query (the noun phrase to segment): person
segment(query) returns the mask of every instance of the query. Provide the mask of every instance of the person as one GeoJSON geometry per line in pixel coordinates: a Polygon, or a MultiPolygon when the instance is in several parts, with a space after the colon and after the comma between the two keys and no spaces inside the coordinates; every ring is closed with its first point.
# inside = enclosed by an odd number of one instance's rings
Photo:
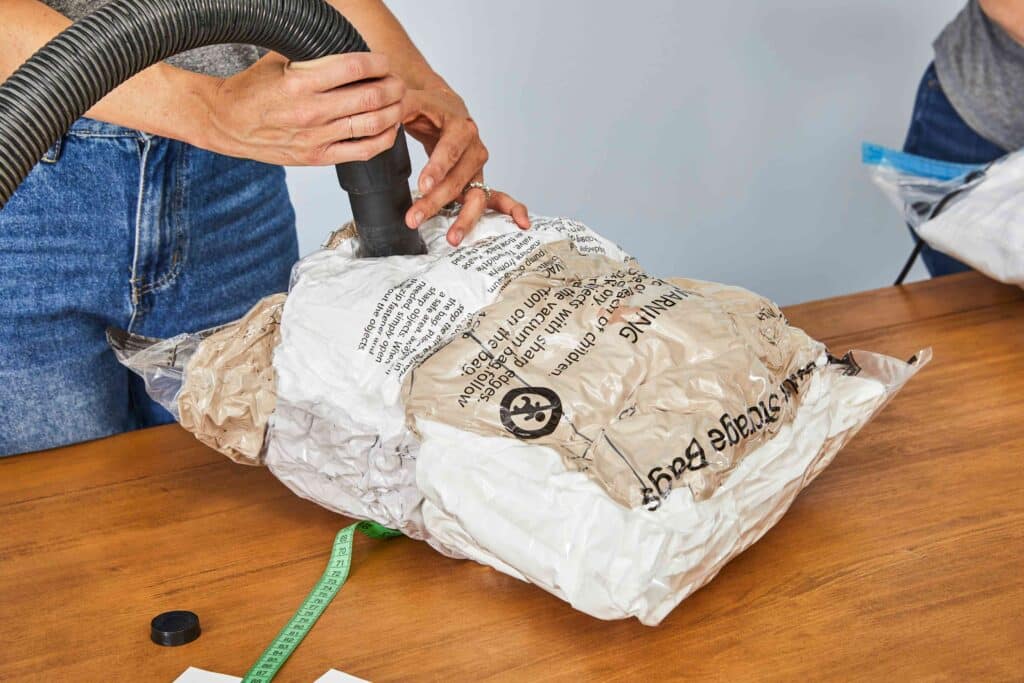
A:
{"type": "MultiPolygon", "coordinates": [[[[903,149],[909,153],[945,161],[972,164],[988,163],[1024,146],[1024,41],[1024,3],[1019,0],[968,0],[966,6],[945,28],[934,42],[934,60],[927,68],[918,88],[911,121],[903,149]]],[[[920,252],[932,277],[970,270],[967,265],[924,244],[920,252]]]]}
{"type": "MultiPolygon", "coordinates": [[[[214,46],[182,54],[137,74],[98,103],[48,152],[0,213],[0,456],[35,451],[172,421],[170,415],[148,397],[141,381],[117,363],[104,338],[108,325],[155,338],[208,328],[239,318],[261,297],[287,289],[290,270],[298,255],[294,213],[288,196],[283,165],[326,165],[368,159],[392,146],[400,124],[426,148],[429,158],[417,180],[419,196],[405,218],[412,229],[456,199],[463,205],[447,237],[457,245],[487,207],[510,215],[522,229],[530,226],[526,208],[507,194],[468,187],[481,182],[488,153],[462,99],[431,67],[381,0],[330,0],[364,36],[373,53],[340,55],[299,63],[243,45],[214,46]]],[[[0,80],[5,79],[37,49],[72,22],[110,0],[4,0],[0,5],[0,80]]]]}

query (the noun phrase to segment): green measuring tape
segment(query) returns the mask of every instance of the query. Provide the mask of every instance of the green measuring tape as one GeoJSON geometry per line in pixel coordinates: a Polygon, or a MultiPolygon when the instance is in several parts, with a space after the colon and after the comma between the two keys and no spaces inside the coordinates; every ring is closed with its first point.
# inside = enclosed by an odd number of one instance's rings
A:
{"type": "Polygon", "coordinates": [[[386,539],[401,536],[400,532],[370,521],[362,521],[342,529],[336,536],[329,562],[323,574],[295,613],[243,678],[243,683],[266,683],[271,681],[308,633],[347,579],[350,570],[354,535],[356,530],[372,538],[386,539]]]}

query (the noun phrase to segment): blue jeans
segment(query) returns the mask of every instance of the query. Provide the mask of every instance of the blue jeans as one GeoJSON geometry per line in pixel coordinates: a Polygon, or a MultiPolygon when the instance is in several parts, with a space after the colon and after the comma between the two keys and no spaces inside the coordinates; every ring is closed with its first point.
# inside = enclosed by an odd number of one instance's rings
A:
{"type": "MultiPolygon", "coordinates": [[[[955,110],[944,93],[933,63],[926,70],[919,86],[910,125],[903,150],[908,153],[949,162],[980,164],[991,162],[1005,155],[1007,151],[982,137],[967,125],[955,110]]],[[[953,258],[924,245],[921,252],[924,263],[933,277],[971,270],[968,266],[953,258]]]]}
{"type": "Polygon", "coordinates": [[[0,214],[0,456],[59,446],[171,421],[170,415],[146,396],[141,380],[118,364],[105,339],[105,328],[113,325],[145,336],[162,337],[208,328],[238,318],[261,297],[287,289],[290,270],[298,255],[294,218],[282,168],[209,153],[186,144],[83,118],[48,152],[0,214]]]}

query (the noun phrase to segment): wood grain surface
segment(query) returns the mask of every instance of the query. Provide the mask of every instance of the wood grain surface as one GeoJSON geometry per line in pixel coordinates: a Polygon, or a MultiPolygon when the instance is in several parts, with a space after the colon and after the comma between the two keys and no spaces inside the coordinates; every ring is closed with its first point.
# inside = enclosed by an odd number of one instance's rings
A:
{"type": "MultiPolygon", "coordinates": [[[[788,317],[840,353],[852,346],[904,357],[931,345],[936,357],[801,496],[777,526],[653,629],[630,620],[607,623],[587,616],[541,590],[473,563],[446,559],[421,542],[358,538],[351,579],[283,670],[278,681],[312,681],[331,667],[374,681],[411,680],[887,680],[1010,681],[1024,676],[1024,295],[971,274],[790,307],[788,317]]],[[[190,665],[241,676],[293,612],[323,570],[335,532],[348,521],[296,497],[264,470],[233,464],[171,425],[62,449],[0,460],[0,681],[171,681],[190,665]],[[200,615],[204,635],[188,646],[162,649],[148,641],[149,619],[169,609],[191,609],[200,615]]]]}

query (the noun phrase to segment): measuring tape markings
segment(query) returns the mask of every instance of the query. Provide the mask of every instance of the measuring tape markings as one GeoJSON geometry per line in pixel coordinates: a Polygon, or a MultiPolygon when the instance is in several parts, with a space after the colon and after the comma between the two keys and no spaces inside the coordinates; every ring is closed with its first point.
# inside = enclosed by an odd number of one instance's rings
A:
{"type": "Polygon", "coordinates": [[[283,665],[310,631],[347,579],[350,571],[355,530],[369,537],[383,539],[401,536],[401,532],[383,526],[371,521],[362,521],[344,528],[335,537],[331,555],[326,568],[299,608],[257,660],[244,677],[242,683],[267,683],[273,679],[283,665]]]}

